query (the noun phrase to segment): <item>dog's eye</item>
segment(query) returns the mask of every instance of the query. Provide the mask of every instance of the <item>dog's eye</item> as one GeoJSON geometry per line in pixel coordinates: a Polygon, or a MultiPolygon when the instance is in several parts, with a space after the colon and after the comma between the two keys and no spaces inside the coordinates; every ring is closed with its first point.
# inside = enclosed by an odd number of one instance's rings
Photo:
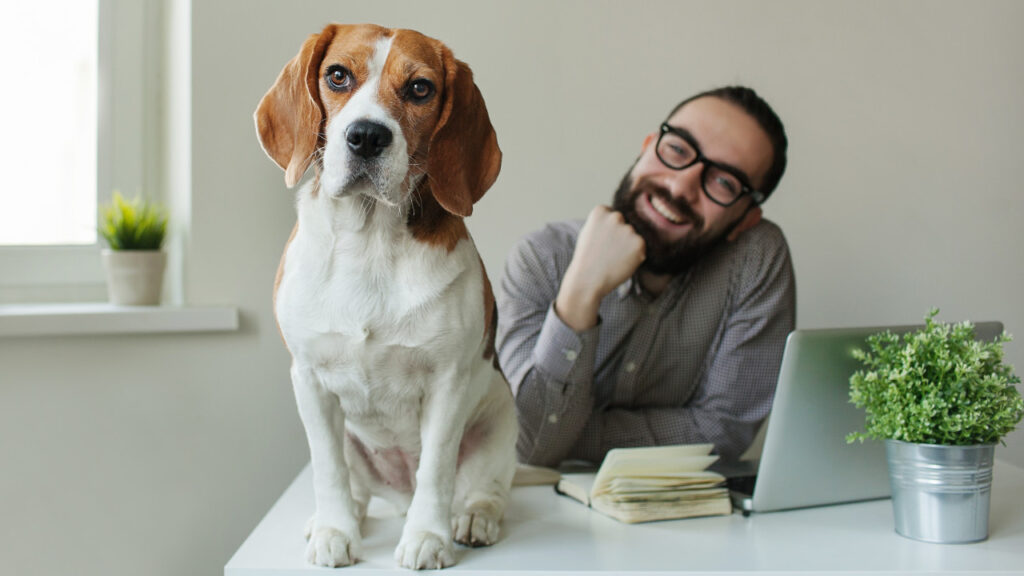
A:
{"type": "Polygon", "coordinates": [[[346,92],[351,89],[353,80],[352,73],[345,67],[338,65],[332,65],[327,70],[325,74],[325,78],[329,88],[334,91],[339,92],[346,92]]]}
{"type": "Polygon", "coordinates": [[[407,88],[408,97],[415,102],[422,103],[428,100],[435,92],[434,84],[429,80],[420,78],[410,82],[407,88]]]}

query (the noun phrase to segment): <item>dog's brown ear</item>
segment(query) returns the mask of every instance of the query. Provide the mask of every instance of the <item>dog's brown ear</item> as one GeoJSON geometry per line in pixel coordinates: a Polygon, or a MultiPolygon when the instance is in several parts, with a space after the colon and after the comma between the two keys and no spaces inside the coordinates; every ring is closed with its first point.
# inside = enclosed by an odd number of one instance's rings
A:
{"type": "Polygon", "coordinates": [[[324,115],[319,95],[319,69],[324,53],[334,36],[335,26],[329,25],[319,34],[311,35],[304,43],[298,54],[288,62],[269,91],[264,95],[254,114],[259,141],[267,155],[285,171],[285,183],[288,188],[295,186],[310,165],[317,145],[324,115]]]}
{"type": "Polygon", "coordinates": [[[502,155],[482,96],[474,82],[472,72],[466,64],[456,59],[447,47],[441,46],[445,70],[444,98],[440,116],[431,140],[428,161],[428,170],[432,192],[440,205],[448,212],[463,217],[470,216],[474,203],[479,200],[495,181],[500,170],[502,155]]]}

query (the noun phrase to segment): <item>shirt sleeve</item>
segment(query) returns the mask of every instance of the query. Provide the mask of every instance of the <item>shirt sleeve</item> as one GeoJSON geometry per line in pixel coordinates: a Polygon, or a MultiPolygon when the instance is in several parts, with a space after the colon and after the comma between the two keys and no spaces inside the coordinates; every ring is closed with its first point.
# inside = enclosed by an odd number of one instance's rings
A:
{"type": "Polygon", "coordinates": [[[795,279],[788,248],[779,230],[776,241],[759,244],[744,261],[725,325],[703,379],[691,400],[684,407],[651,407],[635,409],[614,408],[594,413],[582,436],[602,438],[600,452],[587,457],[599,461],[608,450],[615,447],[710,442],[724,459],[736,459],[749,447],[761,423],[770,411],[787,336],[795,327],[796,294],[795,279]]]}
{"type": "Polygon", "coordinates": [[[592,387],[600,324],[582,333],[575,332],[558,317],[554,305],[562,274],[571,257],[573,245],[547,230],[526,237],[516,246],[507,261],[498,298],[499,314],[497,345],[499,360],[515,397],[520,430],[516,452],[520,461],[532,464],[554,466],[563,460],[577,441],[593,410],[592,387]]]}

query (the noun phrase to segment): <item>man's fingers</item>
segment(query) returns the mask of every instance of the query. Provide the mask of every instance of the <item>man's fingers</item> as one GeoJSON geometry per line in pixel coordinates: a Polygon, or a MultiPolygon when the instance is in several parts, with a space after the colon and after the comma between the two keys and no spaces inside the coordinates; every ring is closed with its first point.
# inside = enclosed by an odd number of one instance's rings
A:
{"type": "Polygon", "coordinates": [[[622,213],[604,205],[598,205],[592,209],[579,235],[571,266],[577,279],[592,287],[602,297],[632,274],[644,262],[646,255],[646,248],[644,240],[626,220],[622,213]]]}

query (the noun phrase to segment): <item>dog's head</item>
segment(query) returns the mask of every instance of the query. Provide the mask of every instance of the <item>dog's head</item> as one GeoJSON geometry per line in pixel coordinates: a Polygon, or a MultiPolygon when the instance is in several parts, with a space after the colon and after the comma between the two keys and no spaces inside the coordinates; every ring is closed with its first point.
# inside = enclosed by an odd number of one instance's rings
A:
{"type": "Polygon", "coordinates": [[[306,40],[298,54],[286,65],[255,111],[256,128],[263,149],[285,172],[286,186],[293,187],[312,163],[318,170],[320,191],[336,198],[360,193],[389,206],[405,206],[415,189],[427,187],[446,212],[465,217],[494,182],[500,169],[501,153],[483,100],[468,66],[455,58],[445,44],[411,30],[391,30],[372,25],[331,25],[306,40]]]}

